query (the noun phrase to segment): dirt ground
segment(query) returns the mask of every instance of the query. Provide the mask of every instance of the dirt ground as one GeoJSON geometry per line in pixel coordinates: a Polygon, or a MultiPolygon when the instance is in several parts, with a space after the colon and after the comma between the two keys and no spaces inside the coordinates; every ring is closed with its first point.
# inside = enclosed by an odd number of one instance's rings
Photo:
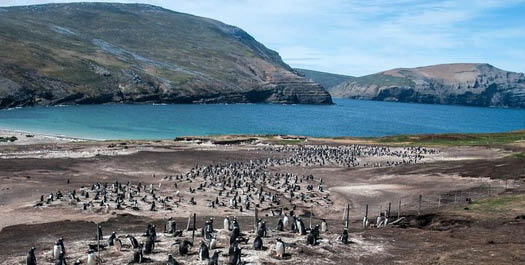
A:
{"type": "MultiPolygon", "coordinates": [[[[265,220],[271,230],[264,242],[268,249],[262,252],[253,250],[253,209],[240,211],[226,207],[212,209],[206,205],[217,196],[214,190],[198,191],[193,195],[186,190],[196,187],[198,181],[166,180],[165,176],[185,174],[195,167],[200,166],[290,157],[290,152],[273,152],[267,142],[250,140],[214,144],[208,141],[166,141],[129,141],[107,142],[80,141],[7,145],[0,146],[0,264],[23,264],[28,250],[35,245],[39,264],[52,264],[51,250],[56,239],[62,236],[66,243],[68,265],[78,259],[85,262],[87,243],[93,243],[97,223],[103,227],[106,237],[114,230],[125,243],[124,234],[134,234],[138,239],[150,222],[161,228],[169,217],[174,217],[179,228],[185,228],[189,215],[196,212],[198,229],[211,217],[215,218],[219,245],[223,255],[227,254],[228,231],[222,229],[222,219],[226,216],[237,216],[242,230],[251,241],[243,246],[243,260],[252,264],[387,264],[525,264],[525,225],[523,197],[513,202],[516,207],[487,210],[484,206],[499,198],[515,198],[525,193],[525,159],[518,157],[509,158],[509,154],[525,150],[519,146],[491,148],[481,147],[439,147],[437,154],[430,154],[417,164],[390,166],[383,165],[393,157],[363,157],[362,162],[382,164],[376,167],[347,167],[335,165],[284,165],[267,167],[266,171],[272,173],[291,173],[299,176],[310,175],[323,179],[325,192],[311,192],[312,200],[293,202],[308,227],[312,211],[312,225],[320,224],[320,218],[327,219],[329,231],[321,235],[322,241],[316,246],[307,246],[305,237],[286,232],[274,231],[278,217],[272,216],[270,204],[259,209],[259,216],[265,220]],[[164,196],[180,194],[184,201],[171,210],[146,211],[118,210],[83,211],[79,205],[59,201],[40,207],[35,207],[41,196],[58,191],[80,190],[98,182],[152,184],[164,196]],[[368,217],[374,222],[379,213],[391,209],[391,220],[401,219],[395,224],[382,228],[363,229],[361,222],[368,204],[368,217]],[[344,245],[336,240],[343,230],[344,210],[348,203],[350,207],[350,244],[344,245]],[[287,255],[281,260],[272,255],[273,244],[278,236],[287,244],[287,255]],[[192,195],[197,200],[196,206],[186,203],[192,195]],[[472,206],[465,201],[472,198],[472,206]]],[[[202,239],[198,233],[190,256],[180,257],[174,244],[176,239],[160,233],[156,251],[150,257],[153,264],[165,264],[168,252],[183,264],[208,264],[197,260],[198,243],[202,239]]],[[[106,250],[101,253],[105,264],[126,264],[131,260],[132,250],[125,245],[122,251],[106,250]]],[[[337,146],[342,144],[317,140],[300,144],[325,144],[337,146]]],[[[185,230],[181,238],[191,238],[191,232],[185,230]]],[[[284,202],[280,207],[291,208],[291,202],[284,202]]],[[[220,263],[225,263],[229,257],[221,255],[220,263]]]]}

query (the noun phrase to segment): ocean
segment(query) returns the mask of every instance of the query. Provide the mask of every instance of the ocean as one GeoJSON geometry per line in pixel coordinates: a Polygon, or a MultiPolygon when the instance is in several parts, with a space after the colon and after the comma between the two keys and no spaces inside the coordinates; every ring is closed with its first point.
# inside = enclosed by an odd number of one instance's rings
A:
{"type": "Polygon", "coordinates": [[[169,139],[179,136],[194,136],[232,134],[284,134],[322,137],[355,136],[361,137],[406,134],[499,132],[521,129],[525,129],[525,110],[513,109],[402,103],[341,99],[334,99],[335,105],[285,105],[263,104],[161,105],[130,105],[126,104],[35,107],[0,110],[0,129],[6,129],[93,139],[169,139]]]}

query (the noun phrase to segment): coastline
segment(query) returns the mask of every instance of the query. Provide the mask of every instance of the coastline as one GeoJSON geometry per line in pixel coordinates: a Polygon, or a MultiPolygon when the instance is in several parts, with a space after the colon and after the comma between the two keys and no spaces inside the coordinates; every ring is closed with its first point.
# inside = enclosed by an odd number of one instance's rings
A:
{"type": "Polygon", "coordinates": [[[103,140],[83,138],[76,137],[72,137],[61,135],[46,134],[42,133],[37,133],[26,131],[19,130],[5,129],[0,128],[0,137],[9,137],[13,136],[17,138],[17,140],[13,142],[0,142],[0,146],[5,145],[28,145],[35,144],[58,143],[80,142],[91,141],[103,141],[103,140]],[[32,135],[29,138],[28,135],[32,135]]]}

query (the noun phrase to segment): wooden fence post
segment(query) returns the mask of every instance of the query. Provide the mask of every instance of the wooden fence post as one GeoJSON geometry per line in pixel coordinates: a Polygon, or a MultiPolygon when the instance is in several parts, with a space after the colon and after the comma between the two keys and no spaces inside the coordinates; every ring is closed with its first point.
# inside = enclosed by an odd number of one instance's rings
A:
{"type": "MultiPolygon", "coordinates": [[[[346,208],[345,223],[345,228],[348,228],[349,224],[349,212],[350,204],[347,204],[346,208]]],[[[367,204],[367,208],[368,210],[368,206],[367,204]]]]}
{"type": "Polygon", "coordinates": [[[192,243],[194,243],[195,234],[196,226],[196,213],[194,213],[193,216],[193,223],[192,238],[192,243]]]}
{"type": "Polygon", "coordinates": [[[259,209],[255,208],[254,221],[254,232],[257,233],[257,229],[258,215],[258,210],[259,209]]]}
{"type": "Polygon", "coordinates": [[[422,202],[422,196],[420,193],[419,197],[418,210],[418,215],[420,215],[422,202]]]}

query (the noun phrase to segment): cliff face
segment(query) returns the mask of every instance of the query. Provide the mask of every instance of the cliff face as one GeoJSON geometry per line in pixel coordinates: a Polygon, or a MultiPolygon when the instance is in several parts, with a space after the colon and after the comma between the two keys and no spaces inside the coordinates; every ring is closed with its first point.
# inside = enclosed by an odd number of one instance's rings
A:
{"type": "Polygon", "coordinates": [[[360,77],[328,89],[332,96],[337,97],[386,101],[414,102],[421,103],[446,104],[521,108],[525,108],[525,74],[510,72],[499,69],[487,64],[444,64],[410,69],[404,68],[395,69],[367,76],[360,77]]]}
{"type": "Polygon", "coordinates": [[[213,20],[175,12],[149,5],[94,3],[76,3],[0,8],[0,107],[65,104],[91,104],[115,102],[190,103],[240,103],[245,102],[327,104],[332,104],[330,94],[319,85],[299,75],[282,61],[278,53],[267,48],[241,29],[213,20]]]}

